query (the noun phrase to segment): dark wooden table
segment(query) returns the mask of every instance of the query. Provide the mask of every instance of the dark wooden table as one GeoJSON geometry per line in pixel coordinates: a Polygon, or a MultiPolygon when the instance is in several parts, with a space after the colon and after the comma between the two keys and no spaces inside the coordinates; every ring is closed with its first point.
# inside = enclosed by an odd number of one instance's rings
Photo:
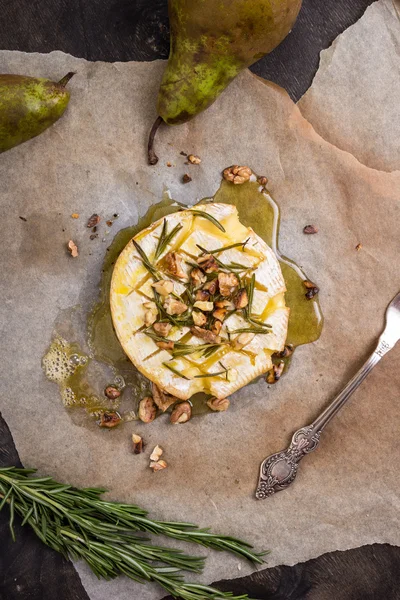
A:
{"type": "MultiPolygon", "coordinates": [[[[59,50],[90,60],[120,61],[168,58],[169,32],[166,0],[0,0],[0,49],[40,52],[59,50]]],[[[400,600],[400,549],[381,543],[343,552],[334,552],[292,567],[278,567],[263,570],[251,576],[215,584],[222,590],[230,590],[236,594],[245,593],[261,600],[400,600]]],[[[251,68],[254,72],[284,87],[295,101],[308,89],[317,68],[320,50],[329,46],[335,37],[358,19],[373,0],[303,0],[303,8],[292,32],[280,47],[251,68]]],[[[89,600],[73,565],[46,547],[26,528],[17,527],[17,541],[13,544],[9,535],[7,514],[0,514],[0,600],[89,600]]],[[[19,464],[19,458],[6,424],[0,414],[0,466],[19,464]]]]}

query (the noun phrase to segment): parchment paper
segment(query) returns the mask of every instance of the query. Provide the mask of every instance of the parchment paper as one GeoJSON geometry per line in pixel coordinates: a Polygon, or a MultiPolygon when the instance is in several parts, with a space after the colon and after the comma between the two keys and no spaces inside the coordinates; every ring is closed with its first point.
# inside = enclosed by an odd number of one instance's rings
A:
{"type": "MultiPolygon", "coordinates": [[[[189,124],[160,131],[157,146],[161,159],[156,167],[146,166],[146,136],[155,116],[155,97],[165,63],[92,64],[58,52],[42,55],[2,51],[0,55],[0,72],[22,73],[58,79],[71,69],[78,72],[71,84],[72,101],[62,121],[39,137],[0,156],[2,220],[1,363],[3,378],[0,406],[9,424],[23,463],[78,486],[106,486],[111,498],[139,503],[160,519],[187,520],[251,540],[257,548],[271,548],[268,565],[294,564],[329,551],[375,542],[400,543],[398,472],[399,451],[398,438],[400,375],[400,345],[386,356],[325,434],[320,449],[306,459],[293,488],[259,503],[253,497],[261,459],[286,445],[293,431],[310,421],[357,370],[368,355],[382,327],[385,307],[400,287],[399,235],[400,201],[400,172],[386,173],[365,167],[350,154],[321,139],[283,90],[244,72],[214,106],[189,124]],[[74,425],[60,400],[56,386],[45,379],[40,366],[59,310],[80,303],[84,308],[95,298],[106,242],[89,241],[85,221],[95,211],[105,219],[119,212],[114,231],[136,221],[152,203],[158,202],[166,185],[176,200],[189,203],[216,192],[222,168],[233,163],[246,164],[270,178],[270,190],[282,208],[281,251],[298,261],[319,285],[326,324],[320,341],[297,350],[289,373],[274,388],[260,382],[236,393],[226,414],[212,414],[174,428],[162,417],[152,424],[126,424],[126,442],[112,432],[93,431],[74,425]],[[150,449],[158,442],[164,449],[169,468],[154,475],[148,468],[148,454],[133,457],[128,448],[132,431],[143,434],[150,449]],[[76,260],[66,255],[65,244],[71,237],[77,242],[81,253],[76,260]],[[181,150],[202,156],[201,166],[185,166],[181,150]],[[311,222],[320,228],[318,235],[305,236],[301,229],[311,222]],[[194,180],[183,187],[179,178],[188,171],[194,180]],[[82,215],[77,221],[70,218],[73,211],[82,215]]],[[[112,583],[98,582],[81,563],[77,567],[92,600],[156,599],[164,595],[159,588],[138,585],[121,577],[112,583]]],[[[206,582],[251,572],[251,567],[229,556],[214,553],[202,578],[206,582]]]]}
{"type": "Polygon", "coordinates": [[[400,0],[381,0],[368,7],[362,18],[338,37],[330,48],[321,52],[320,66],[312,85],[299,102],[302,113],[324,138],[340,148],[352,153],[362,162],[370,167],[387,171],[400,169],[400,85],[400,22],[399,18],[400,0]]]}

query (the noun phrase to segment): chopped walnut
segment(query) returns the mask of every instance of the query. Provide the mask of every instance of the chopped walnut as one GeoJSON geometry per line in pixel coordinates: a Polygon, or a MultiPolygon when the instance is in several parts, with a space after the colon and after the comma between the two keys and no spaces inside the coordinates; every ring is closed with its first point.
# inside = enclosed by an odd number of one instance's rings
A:
{"type": "Polygon", "coordinates": [[[201,159],[199,156],[191,154],[189,154],[187,158],[190,163],[193,164],[197,165],[201,163],[201,159]]]}
{"type": "Polygon", "coordinates": [[[166,394],[154,383],[152,383],[152,388],[153,400],[157,407],[164,412],[173,404],[176,402],[176,398],[172,396],[166,394]]]}
{"type": "Polygon", "coordinates": [[[306,294],[305,295],[306,299],[310,300],[314,298],[319,292],[320,291],[317,285],[312,282],[308,280],[303,280],[303,284],[307,290],[306,294]]]}
{"type": "Polygon", "coordinates": [[[360,243],[358,243],[355,248],[357,250],[355,251],[360,251],[362,248],[362,244],[360,243]]]}
{"type": "Polygon", "coordinates": [[[187,174],[185,173],[182,178],[182,183],[186,184],[187,183],[188,183],[192,181],[192,177],[191,177],[187,174]]]}
{"type": "Polygon", "coordinates": [[[272,384],[276,383],[280,378],[284,369],[285,363],[282,361],[277,365],[274,364],[270,370],[268,372],[266,379],[267,383],[272,384]]]}
{"type": "Polygon", "coordinates": [[[318,233],[318,228],[314,225],[306,225],[303,229],[303,233],[306,234],[314,234],[318,233]]]}
{"type": "Polygon", "coordinates": [[[168,467],[167,463],[163,460],[160,460],[156,462],[154,461],[150,462],[150,467],[153,471],[154,472],[162,470],[168,467]]]}
{"type": "Polygon", "coordinates": [[[287,344],[281,352],[278,352],[274,353],[274,356],[276,356],[279,358],[287,358],[293,354],[294,350],[294,348],[292,344],[287,344]]]}
{"type": "Polygon", "coordinates": [[[163,453],[163,449],[158,445],[156,445],[152,452],[150,456],[150,460],[153,461],[157,462],[161,457],[163,453]]]}
{"type": "Polygon", "coordinates": [[[200,327],[206,323],[207,321],[207,317],[202,313],[198,311],[193,311],[192,314],[193,321],[195,325],[200,327]]]}
{"type": "Polygon", "coordinates": [[[218,277],[219,287],[221,295],[226,297],[231,295],[236,289],[239,283],[237,278],[235,274],[231,273],[227,273],[219,272],[218,277]]]}
{"type": "Polygon", "coordinates": [[[205,283],[207,279],[206,275],[198,268],[193,268],[190,274],[190,277],[195,287],[198,287],[205,283]]]}
{"type": "Polygon", "coordinates": [[[105,412],[103,413],[102,413],[99,422],[98,420],[98,425],[101,427],[112,428],[116,426],[120,423],[122,419],[120,414],[117,412],[105,412]]]}
{"type": "Polygon", "coordinates": [[[246,289],[242,288],[238,292],[235,298],[234,303],[236,309],[240,309],[245,308],[248,304],[248,297],[246,289]]]}
{"type": "Polygon", "coordinates": [[[100,221],[101,220],[99,215],[95,213],[96,214],[92,214],[92,215],[88,220],[87,224],[87,228],[91,228],[97,226],[100,221]]]}
{"type": "Polygon", "coordinates": [[[207,291],[202,289],[197,291],[195,297],[195,301],[208,301],[210,296],[210,293],[207,291]]]}
{"type": "Polygon", "coordinates": [[[211,398],[207,401],[207,405],[212,411],[219,412],[226,411],[229,407],[230,406],[230,402],[229,398],[211,398]]]}
{"type": "Polygon", "coordinates": [[[218,335],[220,333],[222,326],[222,321],[216,320],[213,324],[212,323],[211,330],[214,334],[218,335]]]}
{"type": "Polygon", "coordinates": [[[153,324],[153,328],[155,331],[157,333],[164,337],[168,335],[172,328],[171,324],[167,322],[159,322],[153,324]]]}
{"type": "Polygon", "coordinates": [[[219,308],[213,312],[213,317],[219,321],[221,321],[222,322],[225,318],[227,311],[227,309],[223,308],[219,308]]]}
{"type": "Polygon", "coordinates": [[[191,406],[189,402],[181,402],[175,407],[170,416],[170,422],[173,424],[184,423],[188,421],[191,417],[192,411],[191,406]]]}
{"type": "Polygon", "coordinates": [[[132,434],[132,439],[133,453],[135,454],[139,454],[143,452],[144,446],[143,440],[141,436],[136,434],[132,434]]]}
{"type": "Polygon", "coordinates": [[[71,216],[71,218],[75,219],[79,219],[79,215],[80,217],[79,213],[72,213],[71,216]]]}
{"type": "Polygon", "coordinates": [[[158,314],[158,310],[156,309],[149,309],[145,311],[144,318],[145,325],[148,327],[152,325],[157,320],[158,314]]]}
{"type": "Polygon", "coordinates": [[[193,306],[195,306],[194,307],[206,312],[209,312],[213,310],[214,306],[213,302],[207,301],[196,301],[193,306]]]}
{"type": "Polygon", "coordinates": [[[255,335],[254,333],[246,332],[244,332],[237,336],[232,342],[232,347],[236,350],[240,350],[248,344],[254,339],[255,335]]]}
{"type": "Polygon", "coordinates": [[[177,276],[179,278],[187,280],[187,276],[182,267],[183,260],[181,256],[175,252],[170,252],[165,255],[164,260],[165,265],[167,270],[173,275],[177,276]]]}
{"type": "Polygon", "coordinates": [[[235,184],[242,184],[249,180],[252,174],[252,170],[246,166],[242,166],[234,165],[228,168],[223,171],[223,176],[226,180],[234,183],[235,184]]]}
{"type": "Polygon", "coordinates": [[[172,315],[179,315],[185,313],[188,308],[188,306],[184,303],[170,296],[165,300],[165,301],[163,306],[167,313],[167,314],[172,315]]]}
{"type": "Polygon", "coordinates": [[[224,308],[229,311],[234,310],[235,308],[235,306],[233,302],[228,300],[224,300],[215,302],[216,308],[224,308]]]}
{"type": "Polygon", "coordinates": [[[208,282],[203,285],[203,290],[207,291],[211,295],[215,295],[216,291],[217,293],[218,285],[218,279],[214,279],[208,282]]]}
{"type": "Polygon", "coordinates": [[[121,396],[121,392],[119,389],[114,386],[107,386],[104,391],[105,396],[110,399],[114,400],[120,397],[121,396]]]}
{"type": "Polygon", "coordinates": [[[154,402],[152,397],[148,396],[142,399],[139,404],[138,415],[140,420],[145,423],[149,423],[153,421],[156,416],[157,408],[154,402]]]}
{"type": "Polygon", "coordinates": [[[205,273],[209,273],[216,272],[219,270],[219,266],[215,258],[212,254],[206,254],[203,256],[198,257],[197,262],[200,267],[205,273]]]}
{"type": "Polygon", "coordinates": [[[268,181],[268,178],[265,176],[259,176],[258,178],[257,176],[257,181],[260,185],[264,186],[267,185],[268,181]]]}
{"type": "Polygon", "coordinates": [[[163,296],[167,296],[173,292],[174,288],[173,282],[169,280],[161,280],[151,284],[157,293],[163,296]]]}
{"type": "Polygon", "coordinates": [[[78,256],[78,248],[74,241],[72,240],[70,240],[67,245],[67,248],[73,258],[79,257],[78,256]]]}
{"type": "Polygon", "coordinates": [[[158,347],[164,350],[173,350],[174,348],[174,343],[171,339],[171,341],[164,342],[166,341],[157,341],[156,344],[158,347]]]}
{"type": "Polygon", "coordinates": [[[201,328],[197,326],[193,326],[190,330],[192,334],[199,338],[204,340],[208,343],[220,343],[220,337],[215,334],[211,331],[204,329],[201,328]]]}

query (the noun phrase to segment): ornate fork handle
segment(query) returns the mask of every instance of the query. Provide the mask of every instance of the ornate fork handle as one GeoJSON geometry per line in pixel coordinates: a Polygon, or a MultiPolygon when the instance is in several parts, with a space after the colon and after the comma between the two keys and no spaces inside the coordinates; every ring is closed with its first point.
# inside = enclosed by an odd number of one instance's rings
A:
{"type": "Polygon", "coordinates": [[[287,488],[294,480],[297,474],[299,463],[303,457],[316,449],[319,444],[321,433],[326,426],[344,405],[352,394],[367,376],[380,359],[395,345],[386,340],[383,333],[377,347],[362,367],[330,404],[311,424],[300,429],[295,432],[287,449],[272,455],[265,459],[261,465],[259,480],[255,495],[257,499],[263,499],[287,488]]]}

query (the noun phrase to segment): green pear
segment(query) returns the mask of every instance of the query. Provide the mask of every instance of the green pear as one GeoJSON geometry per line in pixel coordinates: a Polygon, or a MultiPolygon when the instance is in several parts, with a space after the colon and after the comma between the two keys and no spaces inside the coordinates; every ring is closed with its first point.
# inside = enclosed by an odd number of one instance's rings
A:
{"type": "Polygon", "coordinates": [[[170,125],[186,122],[211,105],[239,72],[248,67],[275,48],[289,33],[298,15],[302,0],[169,0],[168,4],[171,35],[170,54],[167,67],[161,83],[158,99],[158,111],[159,117],[152,130],[149,148],[149,161],[155,164],[151,151],[156,129],[162,121],[170,125]]]}
{"type": "Polygon", "coordinates": [[[33,78],[28,76],[0,74],[0,153],[10,149],[38,135],[58,120],[63,114],[69,102],[70,94],[64,87],[75,73],[69,73],[57,83],[43,78],[33,78]]]}

